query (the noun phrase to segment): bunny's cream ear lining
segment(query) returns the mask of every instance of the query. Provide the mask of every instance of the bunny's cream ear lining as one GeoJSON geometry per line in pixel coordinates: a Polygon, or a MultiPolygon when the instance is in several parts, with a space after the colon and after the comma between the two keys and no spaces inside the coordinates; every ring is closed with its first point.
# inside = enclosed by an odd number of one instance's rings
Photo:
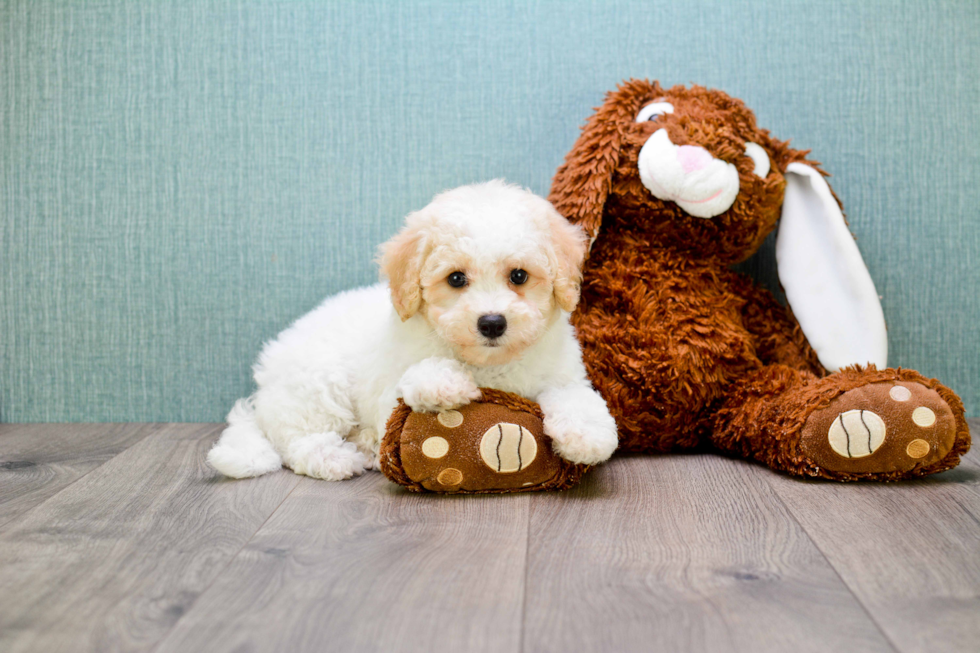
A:
{"type": "Polygon", "coordinates": [[[825,368],[832,373],[848,365],[873,363],[880,368],[887,367],[887,338],[884,317],[876,289],[855,242],[847,227],[843,215],[826,182],[818,171],[802,163],[792,163],[787,168],[785,194],[776,246],[778,274],[788,301],[807,339],[825,368]]]}

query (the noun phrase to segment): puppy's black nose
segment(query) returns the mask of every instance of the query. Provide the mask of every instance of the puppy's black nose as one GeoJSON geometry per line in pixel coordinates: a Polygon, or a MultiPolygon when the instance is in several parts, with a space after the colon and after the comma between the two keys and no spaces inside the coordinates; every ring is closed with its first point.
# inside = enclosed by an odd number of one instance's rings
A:
{"type": "Polygon", "coordinates": [[[502,336],[506,330],[507,324],[506,318],[502,315],[498,314],[489,314],[479,317],[477,323],[480,333],[487,338],[496,338],[502,336]]]}

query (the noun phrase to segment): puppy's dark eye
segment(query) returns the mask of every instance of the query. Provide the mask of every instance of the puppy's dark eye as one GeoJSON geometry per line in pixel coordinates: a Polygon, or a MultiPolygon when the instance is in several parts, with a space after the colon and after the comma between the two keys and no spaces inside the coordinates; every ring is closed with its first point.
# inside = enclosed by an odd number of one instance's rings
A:
{"type": "Polygon", "coordinates": [[[528,273],[522,269],[516,269],[511,271],[510,275],[510,279],[513,284],[517,285],[521,285],[525,283],[528,279],[528,273]]]}
{"type": "Polygon", "coordinates": [[[465,286],[467,283],[467,279],[465,274],[459,271],[455,271],[448,276],[447,281],[450,286],[457,288],[465,286]]]}

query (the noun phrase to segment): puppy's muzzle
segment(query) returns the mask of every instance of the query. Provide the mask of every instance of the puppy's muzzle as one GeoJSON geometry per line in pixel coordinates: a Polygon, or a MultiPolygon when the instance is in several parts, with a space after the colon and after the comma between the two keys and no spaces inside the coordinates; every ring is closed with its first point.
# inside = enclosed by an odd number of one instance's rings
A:
{"type": "Polygon", "coordinates": [[[481,334],[486,337],[492,339],[498,338],[505,333],[507,326],[507,320],[503,315],[497,314],[488,314],[478,318],[477,323],[478,329],[481,334]]]}

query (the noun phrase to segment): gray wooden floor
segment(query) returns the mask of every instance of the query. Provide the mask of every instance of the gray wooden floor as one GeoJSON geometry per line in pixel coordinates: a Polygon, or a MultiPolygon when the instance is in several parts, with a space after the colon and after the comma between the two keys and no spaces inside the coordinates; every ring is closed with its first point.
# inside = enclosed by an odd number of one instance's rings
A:
{"type": "Polygon", "coordinates": [[[567,493],[481,497],[445,497],[410,495],[374,472],[343,484],[315,481],[284,472],[242,482],[221,479],[202,462],[221,425],[0,425],[0,651],[274,651],[707,651],[980,651],[980,456],[972,452],[958,469],[925,480],[889,485],[806,482],[777,475],[755,465],[710,455],[619,458],[593,472],[580,487],[567,493]]]}

